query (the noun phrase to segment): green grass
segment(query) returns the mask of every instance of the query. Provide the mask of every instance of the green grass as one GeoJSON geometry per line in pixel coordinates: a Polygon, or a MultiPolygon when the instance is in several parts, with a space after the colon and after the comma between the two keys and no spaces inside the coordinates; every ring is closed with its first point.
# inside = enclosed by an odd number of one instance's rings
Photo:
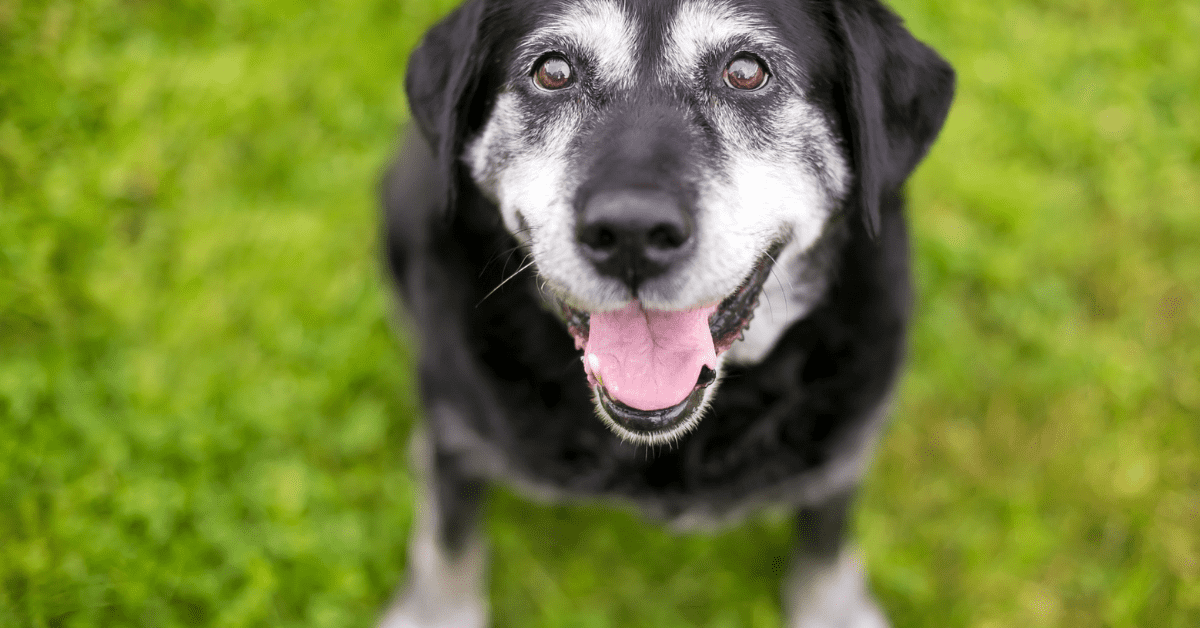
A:
{"type": "MultiPolygon", "coordinates": [[[[100,0],[0,0],[0,626],[367,626],[402,576],[412,493],[403,450],[415,413],[410,349],[392,338],[376,255],[374,180],[406,115],[400,86],[403,60],[421,31],[451,4],[388,0],[347,3],[100,0]]],[[[893,423],[868,476],[857,526],[875,589],[897,626],[1037,626],[1188,627],[1200,625],[1200,117],[1200,4],[1179,1],[1076,0],[994,3],[903,0],[894,4],[916,33],[944,53],[960,72],[960,93],[941,139],[910,187],[920,293],[911,364],[893,423]]],[[[545,508],[500,493],[487,520],[493,540],[492,590],[498,626],[778,627],[775,584],[790,535],[782,521],[755,521],[715,537],[670,535],[627,514],[599,508],[545,508]]]]}

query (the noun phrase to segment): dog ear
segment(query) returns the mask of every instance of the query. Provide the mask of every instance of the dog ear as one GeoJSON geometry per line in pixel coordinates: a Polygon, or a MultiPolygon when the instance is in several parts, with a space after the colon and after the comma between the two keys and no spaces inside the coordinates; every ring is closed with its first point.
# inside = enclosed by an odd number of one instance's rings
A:
{"type": "Polygon", "coordinates": [[[468,0],[430,29],[409,58],[405,83],[406,94],[414,122],[430,148],[436,164],[436,172],[441,181],[431,182],[446,190],[444,216],[449,218],[460,176],[458,158],[472,114],[477,114],[476,97],[480,92],[479,83],[487,61],[480,30],[485,4],[484,0],[468,0]]]}
{"type": "Polygon", "coordinates": [[[834,0],[834,8],[838,27],[847,48],[847,73],[846,98],[852,159],[858,174],[857,191],[868,231],[874,237],[880,230],[880,207],[884,197],[897,191],[924,156],[943,125],[954,95],[955,75],[951,66],[934,51],[914,38],[904,27],[900,18],[876,0],[834,0]]]}

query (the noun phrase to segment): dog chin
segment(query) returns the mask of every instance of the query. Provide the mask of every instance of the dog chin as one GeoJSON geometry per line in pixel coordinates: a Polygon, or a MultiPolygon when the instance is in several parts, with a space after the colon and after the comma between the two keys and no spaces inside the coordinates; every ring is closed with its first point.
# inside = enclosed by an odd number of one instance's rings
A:
{"type": "Polygon", "coordinates": [[[699,424],[718,385],[720,366],[726,351],[744,335],[757,306],[765,282],[784,243],[779,241],[762,255],[740,287],[716,304],[679,311],[652,310],[635,300],[616,310],[588,312],[568,304],[574,300],[555,294],[555,306],[581,352],[598,417],[622,439],[639,444],[662,444],[676,441],[699,424]]]}
{"type": "Polygon", "coordinates": [[[672,407],[649,411],[632,408],[612,398],[603,386],[593,386],[593,399],[597,416],[621,439],[635,444],[648,445],[673,444],[699,425],[719,384],[719,378],[714,375],[714,381],[705,386],[698,386],[684,400],[672,407]]]}

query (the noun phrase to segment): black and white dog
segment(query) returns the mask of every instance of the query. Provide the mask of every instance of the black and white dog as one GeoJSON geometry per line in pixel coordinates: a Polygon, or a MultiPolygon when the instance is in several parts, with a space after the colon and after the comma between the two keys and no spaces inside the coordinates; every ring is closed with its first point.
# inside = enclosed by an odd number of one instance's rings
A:
{"type": "Polygon", "coordinates": [[[721,524],[772,506],[791,508],[798,518],[798,543],[782,596],[790,627],[885,626],[844,530],[853,494],[882,424],[904,352],[911,297],[902,186],[942,127],[954,93],[954,72],[942,58],[912,37],[879,0],[469,0],[428,32],[408,63],[407,90],[416,128],[383,181],[386,259],[420,339],[420,385],[427,425],[413,441],[426,484],[412,538],[409,581],[382,622],[387,627],[470,628],[488,624],[483,543],[477,532],[480,505],[489,482],[505,482],[540,499],[612,498],[680,528],[721,524]]]}

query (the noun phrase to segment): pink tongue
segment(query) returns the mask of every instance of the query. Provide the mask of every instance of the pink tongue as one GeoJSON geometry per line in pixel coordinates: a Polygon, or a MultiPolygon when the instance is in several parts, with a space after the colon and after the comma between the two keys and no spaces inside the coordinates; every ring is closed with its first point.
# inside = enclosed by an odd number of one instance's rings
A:
{"type": "Polygon", "coordinates": [[[716,305],[681,311],[643,310],[636,300],[620,310],[591,314],[589,335],[584,351],[585,368],[593,385],[600,383],[613,398],[630,407],[646,411],[667,408],[682,402],[695,388],[702,366],[716,369],[716,354],[707,318],[716,310],[716,305]]]}

